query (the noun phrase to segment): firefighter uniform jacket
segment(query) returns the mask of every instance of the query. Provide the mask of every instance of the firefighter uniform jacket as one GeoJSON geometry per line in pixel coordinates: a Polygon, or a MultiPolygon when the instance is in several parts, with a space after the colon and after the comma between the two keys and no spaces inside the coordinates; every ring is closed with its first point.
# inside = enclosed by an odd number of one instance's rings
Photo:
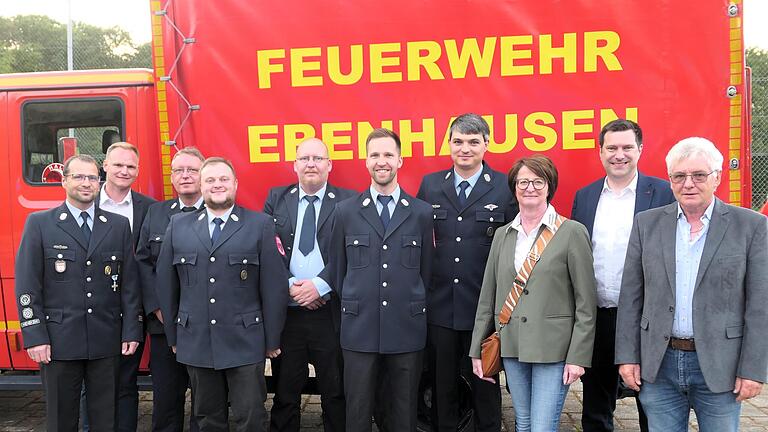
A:
{"type": "Polygon", "coordinates": [[[27,219],[16,261],[16,294],[25,348],[46,344],[51,344],[51,359],[56,360],[92,360],[121,354],[121,342],[142,341],[142,317],[137,269],[133,254],[133,246],[129,222],[125,217],[95,208],[90,243],[66,205],[55,208],[30,214],[27,219]]]}
{"type": "Polygon", "coordinates": [[[267,351],[279,348],[289,295],[286,287],[287,275],[277,247],[273,219],[263,214],[234,206],[215,245],[211,242],[206,211],[183,213],[172,218],[168,226],[157,263],[157,279],[156,290],[165,322],[165,330],[169,345],[176,346],[177,362],[203,368],[223,369],[264,362],[267,351]]]}
{"type": "Polygon", "coordinates": [[[385,231],[369,190],[337,205],[332,238],[335,256],[332,264],[335,282],[332,286],[338,293],[341,300],[341,347],[346,350],[386,354],[414,352],[424,348],[426,341],[426,287],[429,280],[434,250],[432,227],[432,211],[428,204],[410,196],[401,189],[400,198],[385,231]]]}
{"type": "MultiPolygon", "coordinates": [[[[288,268],[291,258],[297,222],[299,188],[298,184],[285,187],[278,187],[271,189],[265,203],[264,212],[272,216],[276,227],[276,232],[286,252],[286,268],[288,268]]],[[[333,282],[330,273],[330,263],[332,259],[331,248],[331,231],[333,224],[333,216],[336,205],[346,199],[356,195],[355,191],[340,188],[327,184],[324,198],[319,211],[316,228],[316,238],[325,267],[317,276],[332,286],[333,282]]],[[[340,319],[339,315],[340,307],[338,296],[333,292],[328,303],[333,317],[334,326],[338,331],[340,319]]]]}
{"type": "Polygon", "coordinates": [[[504,174],[493,170],[484,162],[482,172],[467,198],[466,204],[462,207],[458,202],[454,168],[429,174],[422,181],[417,197],[431,204],[433,213],[436,247],[433,273],[428,289],[428,323],[455,330],[469,331],[473,329],[476,311],[486,263],[495,230],[512,220],[518,211],[504,174]]]}

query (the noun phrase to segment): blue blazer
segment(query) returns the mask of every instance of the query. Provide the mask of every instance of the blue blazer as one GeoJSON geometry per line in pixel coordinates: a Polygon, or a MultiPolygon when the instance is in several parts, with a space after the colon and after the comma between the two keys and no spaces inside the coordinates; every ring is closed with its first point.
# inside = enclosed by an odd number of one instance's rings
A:
{"type": "MultiPolygon", "coordinates": [[[[676,201],[671,190],[669,182],[656,177],[644,175],[638,172],[638,181],[636,191],[636,197],[634,214],[653,208],[661,207],[676,201]]],[[[598,180],[577,191],[572,207],[571,218],[583,224],[587,229],[591,239],[596,211],[605,180],[605,176],[598,180]]]]}

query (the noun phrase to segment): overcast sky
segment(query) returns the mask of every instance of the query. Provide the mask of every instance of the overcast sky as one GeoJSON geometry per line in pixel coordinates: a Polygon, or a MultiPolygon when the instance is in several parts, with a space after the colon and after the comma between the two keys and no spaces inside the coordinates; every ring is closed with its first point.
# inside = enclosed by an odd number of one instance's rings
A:
{"type": "MultiPolygon", "coordinates": [[[[72,19],[103,27],[119,26],[130,32],[134,41],[141,43],[148,42],[151,38],[149,11],[149,0],[71,0],[72,19]]],[[[745,43],[746,47],[757,46],[768,50],[768,0],[744,0],[744,6],[746,11],[745,20],[745,43]]],[[[22,14],[40,14],[47,15],[61,22],[67,22],[67,0],[0,0],[0,16],[10,16],[22,14]]]]}

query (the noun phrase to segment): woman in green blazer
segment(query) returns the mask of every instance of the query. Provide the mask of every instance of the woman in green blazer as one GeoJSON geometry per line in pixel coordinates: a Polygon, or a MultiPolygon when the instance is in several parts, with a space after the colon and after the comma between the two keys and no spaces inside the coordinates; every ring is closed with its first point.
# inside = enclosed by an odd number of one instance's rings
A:
{"type": "Polygon", "coordinates": [[[591,362],[594,337],[596,302],[596,289],[590,242],[586,228],[578,222],[566,219],[558,229],[555,224],[558,215],[550,203],[557,187],[558,173],[552,161],[547,156],[534,156],[519,159],[508,173],[509,183],[520,206],[520,212],[514,220],[496,231],[487,263],[477,310],[470,351],[474,373],[485,380],[493,380],[483,376],[480,358],[482,340],[499,328],[498,316],[516,277],[539,233],[544,229],[557,230],[554,236],[541,254],[513,310],[509,323],[500,330],[501,352],[507,383],[515,408],[517,432],[545,432],[558,430],[560,416],[569,385],[580,377],[591,362]]]}

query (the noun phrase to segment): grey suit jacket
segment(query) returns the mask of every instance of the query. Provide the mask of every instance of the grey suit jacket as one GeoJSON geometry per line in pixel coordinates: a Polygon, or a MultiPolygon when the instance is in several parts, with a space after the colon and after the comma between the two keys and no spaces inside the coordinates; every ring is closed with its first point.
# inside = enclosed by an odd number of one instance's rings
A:
{"type": "MultiPolygon", "coordinates": [[[[716,199],[698,271],[693,300],[693,321],[697,355],[707,385],[713,393],[733,390],[736,376],[765,383],[768,368],[768,341],[764,336],[768,325],[768,243],[766,217],[753,211],[729,205],[716,199]]],[[[636,217],[630,238],[619,301],[617,324],[616,364],[640,363],[642,379],[651,382],[655,380],[672,331],[675,300],[675,243],[677,220],[677,203],[639,213],[636,217]]]]}

